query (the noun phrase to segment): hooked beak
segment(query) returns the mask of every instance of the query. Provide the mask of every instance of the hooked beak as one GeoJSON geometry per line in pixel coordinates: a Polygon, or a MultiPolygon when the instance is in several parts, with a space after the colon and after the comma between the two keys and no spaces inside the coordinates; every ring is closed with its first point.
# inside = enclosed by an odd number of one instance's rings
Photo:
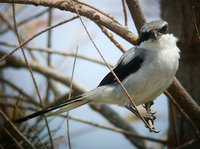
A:
{"type": "Polygon", "coordinates": [[[161,35],[157,30],[152,30],[151,33],[151,38],[154,39],[158,39],[162,36],[161,35]]]}

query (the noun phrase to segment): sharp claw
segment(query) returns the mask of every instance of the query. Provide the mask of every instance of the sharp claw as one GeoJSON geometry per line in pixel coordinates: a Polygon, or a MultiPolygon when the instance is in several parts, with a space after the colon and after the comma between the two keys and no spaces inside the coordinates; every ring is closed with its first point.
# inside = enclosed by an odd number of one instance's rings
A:
{"type": "MultiPolygon", "coordinates": [[[[154,121],[156,118],[155,114],[157,113],[155,112],[149,112],[152,110],[148,110],[145,116],[144,117],[145,121],[147,122],[149,126],[145,125],[143,125],[147,128],[149,128],[150,132],[158,133],[161,131],[156,131],[154,125],[154,121]]],[[[140,117],[139,113],[131,106],[126,106],[126,108],[136,115],[138,117],[140,117]]],[[[145,104],[141,105],[145,108],[147,108],[147,104],[145,104]]],[[[153,105],[153,102],[149,103],[152,105],[153,105]]]]}
{"type": "Polygon", "coordinates": [[[157,111],[155,112],[150,112],[150,114],[154,115],[158,112],[157,111]]]}
{"type": "Polygon", "coordinates": [[[156,133],[160,133],[160,129],[159,131],[154,130],[153,132],[156,133]]]}

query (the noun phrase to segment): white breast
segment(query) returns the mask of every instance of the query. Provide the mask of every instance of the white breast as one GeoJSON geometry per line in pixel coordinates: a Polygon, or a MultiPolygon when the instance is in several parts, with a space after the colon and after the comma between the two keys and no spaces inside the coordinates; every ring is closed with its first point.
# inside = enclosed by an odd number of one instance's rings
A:
{"type": "MultiPolygon", "coordinates": [[[[180,51],[176,45],[177,39],[172,35],[167,34],[162,36],[159,40],[152,40],[146,41],[141,44],[139,48],[146,49],[147,53],[141,68],[136,72],[132,74],[123,80],[123,84],[134,101],[138,105],[146,103],[149,101],[153,100],[166,90],[172,82],[178,68],[179,53],[180,51]]],[[[117,104],[121,106],[126,106],[131,102],[127,97],[119,84],[114,86],[104,86],[98,87],[98,93],[94,89],[95,94],[96,102],[105,103],[117,104]]]]}
{"type": "MultiPolygon", "coordinates": [[[[168,35],[164,35],[158,40],[151,40],[147,41],[140,45],[141,48],[148,49],[148,54],[146,58],[147,58],[143,65],[145,67],[139,71],[135,74],[134,78],[137,80],[130,83],[135,83],[135,84],[132,91],[132,96],[137,105],[143,104],[149,101],[153,100],[166,90],[172,82],[178,68],[179,60],[180,55],[179,54],[180,51],[176,45],[177,39],[171,34],[166,34],[168,35]]],[[[128,81],[130,82],[131,79],[128,81]]],[[[131,89],[130,92],[131,94],[131,89]]]]}
{"type": "MultiPolygon", "coordinates": [[[[144,63],[142,65],[142,69],[140,69],[135,73],[126,78],[123,83],[125,87],[126,88],[136,104],[137,105],[143,104],[149,101],[153,100],[166,90],[172,82],[178,68],[179,53],[180,51],[176,45],[177,39],[172,35],[166,34],[168,35],[164,35],[158,40],[150,40],[145,42],[140,45],[140,49],[141,48],[147,49],[147,55],[146,55],[144,63]]],[[[116,103],[120,105],[125,105],[129,104],[129,99],[127,99],[126,95],[121,94],[117,94],[122,91],[121,87],[119,87],[113,96],[113,100],[119,103],[116,103]],[[118,101],[115,100],[118,99],[118,101]]]]}

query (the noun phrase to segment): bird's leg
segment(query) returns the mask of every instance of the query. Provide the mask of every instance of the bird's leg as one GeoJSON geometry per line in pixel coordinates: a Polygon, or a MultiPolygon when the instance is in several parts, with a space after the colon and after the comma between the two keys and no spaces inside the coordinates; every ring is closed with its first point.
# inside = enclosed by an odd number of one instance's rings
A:
{"type": "Polygon", "coordinates": [[[128,105],[125,107],[138,117],[140,117],[139,114],[134,107],[130,104],[131,105],[128,105]]]}
{"type": "Polygon", "coordinates": [[[146,114],[144,118],[147,120],[149,120],[149,119],[153,121],[156,119],[155,114],[157,112],[151,112],[151,107],[154,103],[155,102],[151,101],[147,103],[142,106],[146,109],[146,114]]]}
{"type": "MultiPolygon", "coordinates": [[[[156,117],[155,116],[154,117],[155,113],[152,113],[150,108],[153,104],[153,102],[149,102],[145,104],[144,103],[144,107],[146,110],[147,111],[144,117],[145,121],[147,122],[149,126],[147,127],[149,127],[151,132],[157,133],[160,131],[155,131],[154,122],[154,121],[156,117]]],[[[141,117],[137,110],[130,104],[125,107],[138,117],[141,118],[141,117]]]]}
{"type": "Polygon", "coordinates": [[[155,102],[151,101],[147,103],[142,106],[146,109],[146,116],[145,114],[144,118],[154,131],[155,130],[154,123],[155,118],[156,120],[155,113],[157,112],[152,113],[151,111],[151,107],[154,103],[155,102]]]}

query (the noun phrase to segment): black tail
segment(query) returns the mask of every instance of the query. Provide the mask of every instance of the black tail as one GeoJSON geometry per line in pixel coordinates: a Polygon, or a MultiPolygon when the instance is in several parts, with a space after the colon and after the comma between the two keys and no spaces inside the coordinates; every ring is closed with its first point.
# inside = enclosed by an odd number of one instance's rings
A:
{"type": "Polygon", "coordinates": [[[53,105],[40,111],[34,113],[25,117],[21,118],[18,119],[13,122],[16,123],[20,123],[36,117],[44,114],[50,112],[59,108],[63,108],[63,109],[56,112],[54,113],[58,114],[63,112],[68,111],[75,108],[80,106],[84,104],[89,102],[91,100],[85,100],[85,96],[82,95],[71,99],[60,102],[53,105]],[[66,108],[65,107],[66,105],[68,107],[66,108]],[[65,110],[63,110],[64,108],[65,108],[65,110]]]}

